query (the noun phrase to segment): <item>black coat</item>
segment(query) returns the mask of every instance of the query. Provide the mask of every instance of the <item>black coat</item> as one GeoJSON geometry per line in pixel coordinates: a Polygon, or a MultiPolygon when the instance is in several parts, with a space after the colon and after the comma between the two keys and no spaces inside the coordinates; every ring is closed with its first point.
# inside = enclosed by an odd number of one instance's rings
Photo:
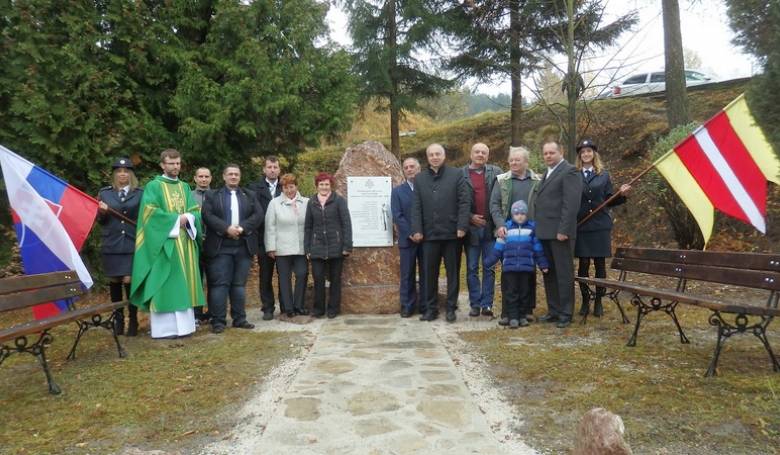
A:
{"type": "MultiPolygon", "coordinates": [[[[136,227],[108,213],[98,215],[97,220],[102,225],[101,236],[101,254],[133,254],[135,249],[135,241],[136,227]]],[[[120,200],[118,192],[109,186],[101,189],[98,198],[110,207],[130,219],[135,221],[138,217],[138,213],[143,191],[139,188],[130,191],[126,196],[124,201],[120,200]]]]}
{"type": "Polygon", "coordinates": [[[310,198],[306,212],[304,228],[304,249],[306,254],[315,259],[327,259],[341,257],[343,252],[352,253],[352,237],[351,220],[346,200],[332,191],[323,208],[316,194],[310,198]]]}
{"type": "MultiPolygon", "coordinates": [[[[269,204],[272,199],[282,194],[282,187],[281,182],[277,182],[273,198],[268,185],[264,177],[258,181],[248,184],[246,188],[254,193],[261,206],[263,213],[266,213],[269,204]]],[[[258,232],[258,245],[260,254],[265,254],[264,235],[264,228],[262,225],[258,232]]]]}
{"type": "MultiPolygon", "coordinates": [[[[583,172],[581,171],[583,186],[580,208],[577,215],[578,221],[584,218],[614,194],[613,186],[608,172],[604,170],[599,174],[592,174],[589,179],[585,179],[583,172]]],[[[602,230],[611,230],[613,223],[609,208],[622,204],[626,201],[626,197],[621,195],[616,198],[606,207],[597,213],[577,229],[578,232],[588,232],[602,230]]]]}
{"type": "Polygon", "coordinates": [[[446,166],[442,166],[436,174],[429,168],[422,171],[415,176],[415,197],[412,212],[412,233],[423,233],[424,240],[449,240],[456,239],[458,229],[468,233],[470,221],[471,196],[461,169],[446,166]]]}
{"type": "MultiPolygon", "coordinates": [[[[201,210],[203,222],[209,232],[203,243],[203,255],[208,258],[215,257],[219,252],[223,242],[227,238],[226,231],[230,224],[226,214],[226,202],[229,196],[229,190],[224,186],[219,189],[211,191],[207,193],[201,210]]],[[[264,212],[254,193],[246,189],[239,187],[237,192],[239,208],[239,224],[244,230],[239,239],[245,244],[250,255],[258,254],[258,233],[264,221],[264,212]]]]}

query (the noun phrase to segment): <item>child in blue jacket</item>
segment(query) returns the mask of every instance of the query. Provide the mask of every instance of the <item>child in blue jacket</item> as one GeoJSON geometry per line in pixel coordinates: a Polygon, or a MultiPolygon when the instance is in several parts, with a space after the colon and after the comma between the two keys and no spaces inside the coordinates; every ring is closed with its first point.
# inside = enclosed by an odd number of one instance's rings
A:
{"type": "Polygon", "coordinates": [[[486,262],[486,266],[493,267],[500,259],[502,263],[502,275],[501,284],[503,300],[509,319],[509,327],[513,329],[529,325],[525,317],[532,312],[532,292],[529,274],[533,273],[535,267],[539,266],[543,273],[548,273],[549,265],[540,242],[535,235],[535,223],[527,219],[528,208],[525,201],[519,200],[511,205],[511,219],[506,222],[507,234],[505,239],[498,239],[486,262]]]}

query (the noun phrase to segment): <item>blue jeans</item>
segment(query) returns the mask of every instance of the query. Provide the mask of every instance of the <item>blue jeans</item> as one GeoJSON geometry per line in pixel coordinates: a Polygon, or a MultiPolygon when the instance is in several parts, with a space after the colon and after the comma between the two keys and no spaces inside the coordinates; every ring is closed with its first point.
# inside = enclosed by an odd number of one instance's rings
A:
{"type": "Polygon", "coordinates": [[[479,245],[473,245],[468,240],[465,248],[467,264],[467,281],[470,305],[473,308],[492,308],[493,304],[495,283],[495,271],[485,266],[485,262],[494,246],[494,241],[485,228],[478,229],[479,245]],[[482,279],[480,283],[479,272],[480,261],[482,265],[482,279]]]}
{"type": "Polygon", "coordinates": [[[246,321],[245,304],[246,297],[245,286],[252,259],[245,245],[238,246],[221,246],[218,255],[210,259],[207,267],[208,283],[208,306],[211,317],[211,325],[216,326],[226,326],[227,300],[230,296],[230,312],[233,325],[238,325],[246,321]]]}

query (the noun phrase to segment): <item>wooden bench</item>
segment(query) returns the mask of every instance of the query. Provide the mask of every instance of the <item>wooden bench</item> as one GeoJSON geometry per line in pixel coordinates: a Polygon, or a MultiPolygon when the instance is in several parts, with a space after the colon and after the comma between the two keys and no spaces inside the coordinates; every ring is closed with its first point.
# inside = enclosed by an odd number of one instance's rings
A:
{"type": "Polygon", "coordinates": [[[91,327],[102,327],[110,331],[113,336],[120,357],[125,357],[126,353],[122,347],[114,331],[114,310],[127,305],[127,301],[107,303],[77,309],[73,302],[75,297],[84,294],[84,290],[75,271],[65,271],[0,279],[0,313],[27,308],[46,302],[68,299],[68,311],[43,319],[30,321],[0,329],[0,364],[13,353],[28,353],[37,357],[45,373],[50,393],[58,394],[62,391],[53,380],[48,364],[45,350],[54,341],[49,329],[73,321],[78,325],[78,331],[73,345],[67,357],[68,360],[75,359],[76,349],[83,334],[91,327]],[[28,337],[37,338],[33,341],[28,337]]]}
{"type": "Polygon", "coordinates": [[[712,359],[705,376],[717,375],[717,365],[724,341],[736,333],[752,333],[761,341],[769,355],[773,370],[780,373],[780,363],[773,352],[766,335],[767,328],[774,317],[780,316],[778,305],[780,298],[780,254],[713,252],[635,248],[618,248],[610,267],[621,272],[617,280],[578,277],[576,281],[615,290],[607,295],[616,302],[623,291],[631,296],[631,302],[637,309],[635,327],[627,345],[635,347],[642,318],[651,312],[663,310],[671,317],[677,328],[682,343],[689,343],[675,312],[679,304],[692,305],[710,310],[709,324],[716,327],[718,331],[717,341],[712,359]],[[714,283],[768,291],[766,304],[762,306],[734,301],[722,301],[709,296],[693,294],[686,289],[690,281],[714,283]],[[665,289],[627,280],[628,272],[674,278],[675,289],[665,289]]]}

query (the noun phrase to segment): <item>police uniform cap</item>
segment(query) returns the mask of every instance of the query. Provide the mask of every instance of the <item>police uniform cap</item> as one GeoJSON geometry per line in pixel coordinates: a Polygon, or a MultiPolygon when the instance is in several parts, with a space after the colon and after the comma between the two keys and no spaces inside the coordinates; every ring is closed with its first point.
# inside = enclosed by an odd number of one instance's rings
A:
{"type": "Polygon", "coordinates": [[[131,160],[129,158],[123,157],[119,157],[112,165],[112,170],[115,169],[120,168],[133,169],[133,165],[131,160]]]}
{"type": "Polygon", "coordinates": [[[596,145],[593,141],[589,139],[584,139],[586,140],[581,141],[577,147],[576,148],[577,153],[578,153],[584,148],[590,148],[595,152],[599,151],[596,145]]]}

